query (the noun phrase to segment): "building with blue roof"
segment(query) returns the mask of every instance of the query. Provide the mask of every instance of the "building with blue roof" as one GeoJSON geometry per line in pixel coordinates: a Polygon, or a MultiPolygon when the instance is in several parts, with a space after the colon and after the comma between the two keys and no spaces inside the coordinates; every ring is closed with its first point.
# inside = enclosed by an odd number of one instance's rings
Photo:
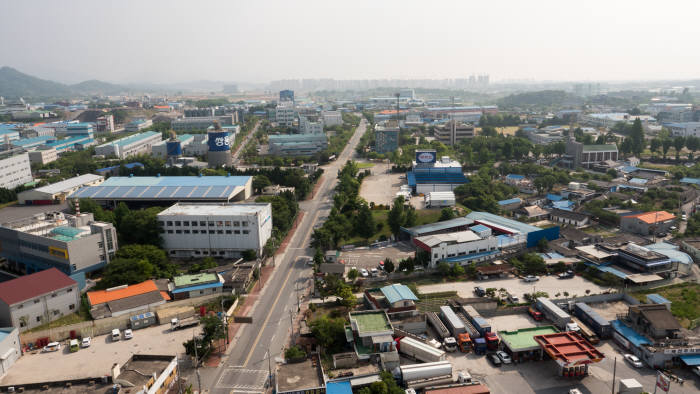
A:
{"type": "Polygon", "coordinates": [[[679,181],[681,182],[679,183],[700,185],[700,178],[696,178],[684,177],[679,181]]]}
{"type": "Polygon", "coordinates": [[[668,310],[670,310],[672,302],[664,297],[658,294],[654,293],[655,294],[648,294],[646,297],[647,303],[654,304],[661,304],[666,306],[668,310]]]}
{"type": "Polygon", "coordinates": [[[340,382],[328,382],[326,385],[326,394],[353,394],[352,387],[350,381],[342,381],[340,382]]]}
{"type": "Polygon", "coordinates": [[[418,299],[416,295],[406,285],[400,284],[393,284],[381,288],[380,290],[391,307],[392,308],[406,307],[415,306],[415,303],[418,299]]]}
{"type": "Polygon", "coordinates": [[[406,176],[408,185],[412,190],[414,194],[421,194],[426,195],[431,192],[448,191],[453,191],[456,187],[469,182],[462,171],[462,167],[460,163],[447,157],[438,158],[436,150],[416,150],[415,155],[415,161],[413,161],[412,171],[408,172],[406,176]]]}
{"type": "Polygon", "coordinates": [[[38,147],[49,142],[55,141],[57,139],[52,136],[37,136],[39,137],[26,138],[17,140],[11,143],[16,147],[20,147],[26,150],[30,150],[34,148],[38,147]]]}
{"type": "Polygon", "coordinates": [[[60,154],[68,152],[83,150],[88,147],[95,145],[96,141],[92,137],[86,136],[75,136],[64,139],[51,141],[42,146],[53,148],[60,154]]]}
{"type": "Polygon", "coordinates": [[[109,178],[102,184],[95,186],[85,187],[72,194],[69,198],[90,198],[105,204],[116,204],[121,201],[134,204],[159,204],[179,202],[228,202],[245,200],[252,195],[252,176],[161,176],[127,177],[119,176],[109,178]]]}
{"type": "Polygon", "coordinates": [[[0,144],[5,143],[6,139],[7,141],[12,142],[20,139],[19,126],[22,126],[19,124],[0,124],[0,144]]]}
{"type": "Polygon", "coordinates": [[[506,211],[509,211],[514,210],[520,207],[523,201],[519,198],[513,198],[509,199],[503,200],[497,202],[500,208],[506,211]]]}
{"type": "MultiPolygon", "coordinates": [[[[110,176],[115,175],[120,175],[119,172],[121,165],[117,165],[98,169],[93,171],[99,175],[105,176],[110,175],[110,176]]],[[[126,169],[145,168],[143,164],[139,162],[128,163],[123,165],[126,169]]]]}
{"type": "Polygon", "coordinates": [[[678,272],[684,274],[689,274],[694,263],[692,257],[686,253],[680,250],[679,246],[664,242],[659,242],[651,245],[646,245],[645,248],[666,256],[671,260],[678,263],[678,272]]]}
{"type": "Polygon", "coordinates": [[[146,131],[148,132],[139,133],[100,145],[95,148],[96,155],[101,155],[107,157],[114,156],[118,158],[123,159],[129,156],[141,154],[150,154],[153,145],[160,143],[162,140],[162,133],[155,131],[146,131]]]}
{"type": "Polygon", "coordinates": [[[642,346],[651,344],[651,341],[628,326],[620,320],[613,320],[611,324],[615,332],[619,336],[614,336],[617,342],[627,349],[632,349],[632,347],[640,348],[642,346]]]}
{"type": "Polygon", "coordinates": [[[173,278],[173,285],[171,292],[175,300],[199,297],[222,293],[224,280],[219,274],[213,273],[201,273],[197,274],[185,275],[178,276],[173,278]]]}

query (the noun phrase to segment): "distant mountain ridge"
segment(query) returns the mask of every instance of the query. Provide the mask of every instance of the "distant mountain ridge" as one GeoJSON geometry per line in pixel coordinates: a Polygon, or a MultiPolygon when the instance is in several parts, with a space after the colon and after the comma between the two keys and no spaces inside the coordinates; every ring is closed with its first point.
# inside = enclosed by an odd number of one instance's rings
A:
{"type": "Polygon", "coordinates": [[[131,90],[125,87],[97,80],[90,80],[71,85],[64,84],[48,80],[41,79],[21,72],[11,67],[5,66],[0,68],[0,96],[11,99],[20,97],[39,98],[50,98],[85,95],[103,94],[110,95],[123,93],[131,90]]]}

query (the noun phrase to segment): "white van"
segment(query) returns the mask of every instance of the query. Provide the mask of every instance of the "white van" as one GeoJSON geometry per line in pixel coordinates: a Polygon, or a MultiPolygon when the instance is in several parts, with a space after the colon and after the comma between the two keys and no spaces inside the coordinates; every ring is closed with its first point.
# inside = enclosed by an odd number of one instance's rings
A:
{"type": "Polygon", "coordinates": [[[61,346],[59,342],[49,342],[42,350],[42,352],[52,352],[57,351],[61,349],[61,346]]]}
{"type": "Polygon", "coordinates": [[[119,341],[121,337],[121,334],[119,329],[113,329],[111,334],[112,340],[113,341],[119,341]]]}

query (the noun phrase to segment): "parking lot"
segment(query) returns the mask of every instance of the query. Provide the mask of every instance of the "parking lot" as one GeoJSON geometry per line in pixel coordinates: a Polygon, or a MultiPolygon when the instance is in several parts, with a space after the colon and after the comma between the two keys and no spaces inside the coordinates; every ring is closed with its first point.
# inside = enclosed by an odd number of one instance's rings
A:
{"type": "Polygon", "coordinates": [[[379,262],[389,258],[393,261],[396,267],[398,267],[398,261],[414,255],[415,249],[405,243],[397,243],[390,246],[377,248],[370,248],[364,247],[342,252],[340,257],[345,263],[347,267],[356,267],[358,270],[362,268],[368,269],[375,268],[379,265],[379,262]]]}
{"type": "Polygon", "coordinates": [[[134,354],[138,353],[147,354],[172,355],[184,353],[183,343],[201,330],[199,327],[172,332],[169,331],[169,325],[162,325],[133,331],[133,339],[127,340],[122,339],[114,343],[108,336],[100,336],[93,338],[90,348],[82,348],[77,352],[71,353],[66,343],[62,343],[59,351],[47,353],[35,352],[27,353],[18,360],[0,381],[2,385],[62,380],[89,377],[97,377],[110,374],[110,369],[114,363],[124,364],[134,354]]]}
{"type": "Polygon", "coordinates": [[[513,277],[503,279],[499,279],[476,281],[469,281],[445,283],[419,286],[419,292],[424,293],[451,291],[457,291],[459,297],[469,298],[475,296],[473,291],[475,286],[480,286],[484,288],[494,288],[499,289],[503,288],[521,299],[524,299],[524,294],[536,292],[547,292],[549,297],[553,298],[557,297],[564,298],[587,295],[586,290],[590,290],[590,294],[599,294],[607,289],[585,279],[579,276],[568,279],[559,279],[555,276],[544,276],[535,282],[526,282],[521,279],[513,277]],[[563,293],[568,292],[568,297],[563,293]]]}
{"type": "Polygon", "coordinates": [[[376,163],[373,167],[369,168],[373,175],[364,178],[361,185],[360,196],[369,202],[373,202],[376,204],[382,204],[389,205],[394,199],[401,185],[407,184],[406,180],[401,178],[406,176],[402,173],[386,173],[391,165],[380,163],[376,163]]]}

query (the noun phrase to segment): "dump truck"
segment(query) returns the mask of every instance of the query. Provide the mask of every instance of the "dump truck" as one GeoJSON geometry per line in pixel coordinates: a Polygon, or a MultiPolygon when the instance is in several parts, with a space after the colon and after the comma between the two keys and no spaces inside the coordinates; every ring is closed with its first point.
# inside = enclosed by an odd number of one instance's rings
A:
{"type": "Polygon", "coordinates": [[[466,333],[461,333],[457,338],[457,342],[461,352],[467,353],[471,351],[472,343],[470,336],[466,333]]]}
{"type": "Polygon", "coordinates": [[[399,352],[419,361],[422,361],[427,363],[445,360],[445,351],[438,349],[409,337],[403,337],[397,340],[397,345],[399,352]]]}
{"type": "Polygon", "coordinates": [[[193,316],[188,318],[182,319],[175,318],[171,319],[171,331],[173,331],[195,326],[200,323],[199,317],[193,316]]]}
{"type": "Polygon", "coordinates": [[[436,312],[426,312],[427,321],[433,328],[440,340],[444,340],[446,338],[451,336],[450,332],[445,325],[440,319],[436,312]]]}

